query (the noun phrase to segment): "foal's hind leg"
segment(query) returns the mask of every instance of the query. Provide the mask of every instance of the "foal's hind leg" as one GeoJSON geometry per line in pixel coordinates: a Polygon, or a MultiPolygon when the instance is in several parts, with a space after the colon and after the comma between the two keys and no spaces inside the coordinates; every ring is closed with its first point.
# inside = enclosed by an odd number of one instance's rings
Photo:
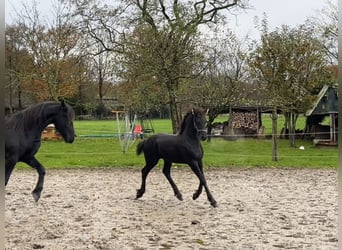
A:
{"type": "Polygon", "coordinates": [[[33,158],[25,159],[24,162],[26,163],[37,170],[38,174],[39,174],[38,181],[35,188],[32,192],[33,197],[37,203],[41,195],[41,192],[43,188],[45,174],[45,170],[44,168],[35,157],[31,157],[33,158]]]}
{"type": "Polygon", "coordinates": [[[155,165],[157,164],[158,160],[149,161],[149,163],[146,159],[146,164],[144,168],[143,168],[141,172],[142,172],[142,181],[140,189],[137,190],[136,199],[138,199],[143,196],[144,192],[145,194],[146,183],[146,179],[148,174],[155,165]]]}
{"type": "Polygon", "coordinates": [[[217,207],[217,203],[213,196],[212,195],[207,185],[204,175],[201,171],[199,165],[197,161],[192,161],[189,165],[195,174],[196,174],[200,181],[200,185],[202,184],[204,187],[206,191],[208,200],[210,201],[210,203],[213,207],[217,207]]]}
{"type": "Polygon", "coordinates": [[[163,172],[167,179],[171,185],[173,189],[175,195],[178,199],[182,201],[183,200],[182,195],[179,190],[178,188],[171,177],[170,171],[172,163],[173,162],[171,162],[164,160],[164,163],[163,172]]]}

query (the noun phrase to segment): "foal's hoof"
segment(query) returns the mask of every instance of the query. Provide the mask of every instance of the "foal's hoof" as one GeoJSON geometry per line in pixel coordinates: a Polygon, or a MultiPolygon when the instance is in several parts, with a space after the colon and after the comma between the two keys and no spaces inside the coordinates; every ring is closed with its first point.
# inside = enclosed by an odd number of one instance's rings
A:
{"type": "Polygon", "coordinates": [[[218,205],[216,201],[214,200],[215,201],[211,201],[210,203],[212,207],[216,208],[218,205]]]}
{"type": "Polygon", "coordinates": [[[192,200],[196,200],[200,195],[200,193],[196,192],[194,193],[192,198],[194,199],[192,200]]]}
{"type": "Polygon", "coordinates": [[[41,193],[39,192],[34,192],[33,190],[32,195],[34,199],[36,203],[37,201],[38,203],[39,198],[40,200],[41,193]]]}
{"type": "Polygon", "coordinates": [[[175,196],[176,196],[178,200],[183,201],[182,195],[179,193],[180,194],[175,194],[175,196]]]}
{"type": "Polygon", "coordinates": [[[143,196],[144,192],[140,191],[142,190],[137,190],[136,199],[135,197],[136,200],[143,196]]]}

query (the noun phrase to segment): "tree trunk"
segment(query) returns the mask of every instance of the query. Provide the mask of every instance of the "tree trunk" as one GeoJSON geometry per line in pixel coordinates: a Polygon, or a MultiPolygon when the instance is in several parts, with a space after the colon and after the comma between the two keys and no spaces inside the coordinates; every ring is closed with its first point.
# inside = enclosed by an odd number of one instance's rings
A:
{"type": "Polygon", "coordinates": [[[171,80],[165,79],[165,86],[167,87],[169,98],[169,104],[170,112],[172,127],[173,134],[175,134],[179,131],[181,124],[182,120],[182,116],[178,106],[177,95],[178,85],[179,85],[177,80],[171,80]]]}
{"type": "Polygon", "coordinates": [[[102,70],[100,68],[99,70],[99,76],[98,85],[99,89],[98,87],[99,101],[101,105],[103,102],[103,87],[104,79],[102,74],[102,70]]]}
{"type": "Polygon", "coordinates": [[[290,143],[290,147],[296,147],[295,144],[295,133],[297,132],[295,132],[297,117],[298,119],[298,114],[294,112],[291,112],[289,116],[290,117],[289,122],[289,135],[290,143]]]}
{"type": "Polygon", "coordinates": [[[213,126],[212,125],[214,121],[217,116],[217,115],[218,114],[209,112],[209,116],[207,124],[207,134],[208,132],[207,141],[210,142],[211,140],[211,135],[213,126]]]}
{"type": "Polygon", "coordinates": [[[19,84],[18,89],[18,107],[20,111],[23,107],[22,102],[22,97],[21,84],[19,84]]]}
{"type": "Polygon", "coordinates": [[[278,161],[278,152],[277,135],[277,121],[278,117],[277,113],[277,109],[275,108],[272,112],[271,116],[272,120],[272,154],[272,160],[274,161],[278,161]]]}
{"type": "Polygon", "coordinates": [[[284,119],[285,117],[284,125],[283,129],[281,133],[281,138],[283,139],[287,139],[289,138],[290,124],[289,126],[290,122],[290,113],[288,112],[284,112],[284,119]]]}
{"type": "Polygon", "coordinates": [[[170,91],[169,89],[169,103],[171,120],[172,124],[172,128],[173,134],[175,134],[179,131],[181,124],[182,119],[181,114],[181,113],[178,108],[177,99],[176,101],[176,96],[174,93],[174,91],[170,91]]]}
{"type": "Polygon", "coordinates": [[[174,135],[175,134],[179,131],[181,124],[181,115],[179,111],[178,110],[177,104],[175,100],[170,100],[170,113],[172,125],[172,130],[174,135]]]}

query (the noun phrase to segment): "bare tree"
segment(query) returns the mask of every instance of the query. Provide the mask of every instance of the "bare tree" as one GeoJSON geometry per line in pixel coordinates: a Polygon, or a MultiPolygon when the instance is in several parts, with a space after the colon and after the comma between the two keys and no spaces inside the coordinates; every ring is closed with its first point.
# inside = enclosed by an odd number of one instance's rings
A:
{"type": "Polygon", "coordinates": [[[61,97],[67,98],[72,96],[77,92],[79,83],[83,75],[84,65],[79,55],[78,44],[80,40],[80,36],[70,19],[71,10],[69,5],[62,1],[56,0],[52,6],[51,15],[47,19],[38,11],[37,2],[33,0],[31,5],[23,4],[22,9],[18,10],[17,17],[15,22],[19,27],[24,27],[21,36],[23,45],[28,52],[32,56],[33,67],[31,71],[21,72],[21,77],[26,93],[37,101],[50,99],[57,100],[61,97]]]}
{"type": "Polygon", "coordinates": [[[309,18],[308,25],[313,25],[323,42],[327,56],[330,60],[332,64],[337,64],[338,54],[338,12],[337,1],[327,0],[326,5],[323,9],[318,12],[316,16],[309,18]]]}
{"type": "Polygon", "coordinates": [[[247,38],[239,40],[232,32],[227,32],[224,37],[215,37],[210,43],[210,49],[205,52],[207,59],[204,61],[209,62],[206,66],[204,71],[191,83],[187,85],[184,99],[209,109],[208,116],[208,133],[211,134],[212,124],[214,120],[222,111],[227,110],[227,107],[241,104],[242,103],[247,104],[250,100],[245,98],[248,91],[244,88],[249,84],[246,84],[247,79],[246,60],[246,48],[243,48],[247,38]]]}
{"type": "Polygon", "coordinates": [[[128,62],[132,63],[137,59],[137,54],[132,58],[127,58],[133,54],[125,54],[128,50],[125,46],[129,45],[134,47],[135,52],[140,50],[140,74],[148,75],[167,90],[173,130],[174,134],[178,129],[181,121],[181,114],[179,108],[179,91],[180,83],[185,79],[191,79],[199,75],[200,71],[195,67],[200,59],[197,48],[200,45],[199,40],[199,27],[202,25],[217,25],[220,21],[224,20],[224,11],[228,12],[233,9],[239,7],[243,7],[243,3],[239,0],[223,1],[216,0],[212,1],[168,1],[160,0],[156,1],[138,0],[123,0],[120,5],[115,6],[111,8],[108,6],[100,8],[86,1],[74,1],[78,6],[80,10],[78,13],[83,16],[83,24],[86,24],[88,32],[103,45],[104,50],[111,50],[124,53],[128,62]],[[126,44],[127,38],[127,34],[133,33],[136,27],[141,27],[145,29],[149,37],[144,40],[126,44]],[[110,40],[99,37],[95,27],[100,27],[108,32],[110,40]]]}
{"type": "Polygon", "coordinates": [[[5,86],[6,96],[6,107],[8,107],[11,114],[14,108],[23,109],[22,92],[22,84],[21,77],[23,72],[27,72],[32,70],[33,59],[29,52],[25,47],[22,40],[22,34],[25,29],[25,27],[14,25],[7,25],[5,33],[5,51],[6,55],[5,59],[6,71],[6,82],[5,86]]]}
{"type": "Polygon", "coordinates": [[[141,20],[149,26],[151,30],[153,38],[156,42],[152,48],[156,51],[154,59],[157,67],[156,76],[159,82],[165,86],[167,90],[173,130],[174,133],[178,130],[181,120],[181,115],[178,105],[179,88],[182,80],[191,79],[197,76],[203,69],[198,69],[197,65],[202,60],[197,49],[200,45],[198,38],[199,30],[199,26],[206,24],[217,24],[224,15],[220,15],[221,11],[228,10],[237,6],[242,2],[238,1],[202,1],[188,2],[183,4],[178,1],[156,1],[153,5],[148,1],[144,0],[142,1],[132,1],[138,9],[141,20]]]}

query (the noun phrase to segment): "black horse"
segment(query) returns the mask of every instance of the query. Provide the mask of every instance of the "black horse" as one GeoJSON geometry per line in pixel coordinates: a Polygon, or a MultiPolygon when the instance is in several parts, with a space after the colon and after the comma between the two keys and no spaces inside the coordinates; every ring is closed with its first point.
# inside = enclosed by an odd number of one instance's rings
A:
{"type": "Polygon", "coordinates": [[[217,207],[217,203],[210,192],[205,179],[203,171],[203,165],[202,161],[203,155],[203,151],[200,140],[205,140],[207,136],[205,126],[206,122],[205,117],[206,112],[201,109],[193,109],[184,116],[179,134],[175,135],[160,134],[154,135],[143,141],[137,145],[137,155],[144,153],[146,164],[142,171],[142,181],[141,188],[137,190],[136,199],[142,197],[145,191],[146,181],[147,176],[150,171],[158,162],[161,157],[164,161],[163,172],[173,189],[175,196],[180,200],[182,200],[182,195],[170,175],[170,171],[172,163],[184,163],[188,164],[199,179],[200,183],[198,189],[193,196],[194,200],[198,198],[202,191],[203,186],[204,186],[208,199],[213,207],[217,207]]]}
{"type": "Polygon", "coordinates": [[[45,102],[33,105],[32,106],[13,115],[5,123],[6,130],[5,147],[5,187],[17,162],[23,162],[36,169],[39,175],[38,181],[35,188],[32,192],[32,194],[36,202],[39,200],[43,187],[45,172],[44,168],[35,157],[41,145],[41,134],[48,124],[54,124],[56,129],[62,136],[65,142],[70,143],[74,141],[75,134],[73,125],[74,115],[74,110],[63,101],[61,103],[57,102],[45,102]]]}

